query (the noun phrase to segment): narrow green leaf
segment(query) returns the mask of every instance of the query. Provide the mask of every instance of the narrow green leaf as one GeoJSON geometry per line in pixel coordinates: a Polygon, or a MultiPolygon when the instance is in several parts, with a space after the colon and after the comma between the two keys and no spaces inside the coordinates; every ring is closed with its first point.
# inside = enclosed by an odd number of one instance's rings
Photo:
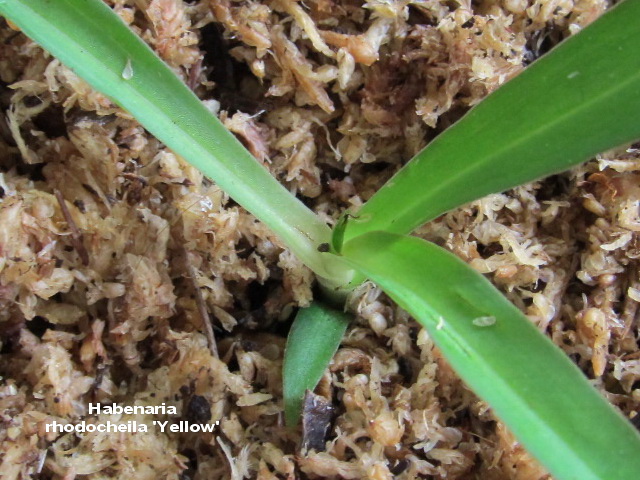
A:
{"type": "Polygon", "coordinates": [[[452,254],[420,239],[379,232],[372,232],[345,243],[342,252],[348,262],[374,281],[424,326],[460,377],[482,398],[487,401],[523,444],[558,480],[573,479],[627,480],[640,477],[640,434],[598,394],[575,365],[482,276],[452,254]]]}
{"type": "Polygon", "coordinates": [[[305,264],[323,277],[339,279],[338,284],[347,283],[350,274],[337,263],[331,266],[331,256],[322,256],[317,250],[318,245],[330,242],[329,227],[277,182],[182,82],[121,20],[102,0],[0,0],[0,13],[19,26],[22,31],[41,45],[92,86],[131,113],[151,133],[213,180],[236,201],[270,227],[305,264]]]}
{"type": "Polygon", "coordinates": [[[640,137],[640,1],[626,0],[578,34],[564,42],[474,108],[461,120],[438,137],[400,171],[359,210],[359,219],[347,223],[344,241],[366,232],[375,230],[405,233],[451,209],[480,197],[561,171],[579,163],[600,152],[640,137]]]}
{"type": "Polygon", "coordinates": [[[346,224],[349,219],[349,212],[344,212],[340,217],[335,225],[333,229],[332,238],[332,242],[331,247],[334,253],[340,254],[344,239],[344,232],[346,228],[346,224]]]}
{"type": "Polygon", "coordinates": [[[283,390],[286,425],[295,426],[299,419],[303,400],[306,390],[313,390],[326,370],[342,339],[349,321],[348,315],[341,311],[337,310],[319,302],[314,302],[310,307],[299,310],[289,333],[286,346],[283,369],[283,390]]]}

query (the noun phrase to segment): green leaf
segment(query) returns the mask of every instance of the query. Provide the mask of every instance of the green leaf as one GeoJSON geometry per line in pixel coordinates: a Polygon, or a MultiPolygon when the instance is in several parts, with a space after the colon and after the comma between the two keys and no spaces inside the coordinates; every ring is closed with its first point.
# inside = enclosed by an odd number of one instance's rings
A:
{"type": "Polygon", "coordinates": [[[620,4],[574,37],[568,39],[474,108],[468,114],[438,137],[400,171],[359,210],[359,218],[347,223],[344,241],[369,231],[383,231],[405,233],[451,209],[484,196],[561,171],[580,163],[600,152],[640,137],[640,2],[629,0],[620,4]]]}
{"type": "Polygon", "coordinates": [[[306,390],[313,390],[316,386],[329,364],[339,345],[349,322],[349,316],[343,312],[316,301],[310,307],[300,309],[294,321],[288,336],[284,358],[283,373],[283,389],[286,425],[295,426],[299,419],[303,400],[306,390]]]}
{"type": "Polygon", "coordinates": [[[580,370],[515,307],[482,276],[452,254],[420,239],[379,232],[371,232],[346,243],[342,249],[346,260],[374,281],[401,306],[413,315],[426,329],[460,377],[482,398],[487,402],[523,444],[558,480],[573,479],[627,480],[640,477],[640,434],[592,388],[580,370]]]}
{"type": "Polygon", "coordinates": [[[182,82],[121,20],[102,0],[0,0],[0,12],[92,86],[128,111],[152,134],[214,181],[237,202],[269,226],[305,264],[323,277],[338,279],[337,284],[347,283],[351,275],[339,263],[331,264],[331,256],[322,256],[317,250],[318,245],[330,242],[330,231],[327,225],[276,181],[182,82]]]}

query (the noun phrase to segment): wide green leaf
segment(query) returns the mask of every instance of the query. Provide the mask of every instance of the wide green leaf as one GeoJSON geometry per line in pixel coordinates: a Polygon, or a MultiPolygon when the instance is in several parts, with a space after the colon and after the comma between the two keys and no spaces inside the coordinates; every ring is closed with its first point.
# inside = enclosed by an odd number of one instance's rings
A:
{"type": "Polygon", "coordinates": [[[628,0],[623,2],[574,37],[568,39],[475,107],[468,114],[438,137],[402,169],[359,210],[357,218],[348,221],[344,235],[346,241],[365,232],[378,230],[399,233],[408,233],[421,224],[453,208],[487,195],[564,170],[586,160],[595,154],[640,137],[640,10],[640,1],[628,0]]]}
{"type": "Polygon", "coordinates": [[[606,402],[588,382],[580,370],[515,307],[484,278],[451,253],[421,239],[380,232],[372,232],[345,243],[342,252],[346,260],[375,282],[401,306],[413,315],[426,329],[457,373],[478,395],[489,403],[496,413],[530,452],[558,479],[591,480],[627,480],[640,477],[640,435],[618,412],[606,402]]]}
{"type": "Polygon", "coordinates": [[[300,309],[289,332],[285,352],[283,370],[283,390],[286,425],[293,426],[298,422],[304,397],[306,391],[314,389],[328,366],[340,343],[349,322],[348,314],[317,301],[307,308],[300,309]]]}
{"type": "Polygon", "coordinates": [[[8,18],[26,34],[41,45],[92,86],[128,111],[151,133],[213,180],[237,202],[270,227],[305,264],[321,276],[338,279],[337,284],[347,283],[349,276],[338,264],[330,266],[331,256],[322,256],[317,250],[318,246],[331,240],[329,227],[277,182],[262,165],[258,163],[242,145],[142,40],[138,38],[102,0],[0,0],[0,14],[8,18]]]}

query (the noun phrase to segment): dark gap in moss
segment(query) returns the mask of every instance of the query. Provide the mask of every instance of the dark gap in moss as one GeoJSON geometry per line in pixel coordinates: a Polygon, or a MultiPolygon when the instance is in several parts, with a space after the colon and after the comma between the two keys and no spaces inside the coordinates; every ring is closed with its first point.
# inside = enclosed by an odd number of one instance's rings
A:
{"type": "Polygon", "coordinates": [[[559,174],[557,175],[553,175],[540,181],[540,186],[537,192],[536,197],[539,202],[555,199],[568,193],[571,186],[570,178],[565,174],[559,174]]]}
{"type": "Polygon", "coordinates": [[[274,322],[271,329],[270,328],[270,333],[279,336],[283,338],[287,338],[292,325],[299,309],[294,309],[292,314],[284,321],[274,322]]]}
{"type": "Polygon", "coordinates": [[[49,322],[45,317],[39,316],[35,316],[30,320],[26,322],[26,328],[32,333],[39,338],[43,336],[47,330],[55,330],[55,324],[49,322]]]}
{"type": "MultiPolygon", "coordinates": [[[[449,110],[441,115],[440,116],[436,125],[434,133],[437,135],[443,132],[463,117],[469,110],[468,106],[458,105],[454,104],[449,110]]],[[[455,100],[459,100],[462,95],[458,94],[455,100]]]]}
{"type": "Polygon", "coordinates": [[[13,335],[9,335],[3,334],[2,340],[0,348],[0,355],[4,355],[13,353],[15,347],[19,345],[17,337],[13,335]]]}
{"type": "Polygon", "coordinates": [[[198,463],[198,456],[196,452],[190,448],[178,452],[187,459],[184,463],[188,466],[184,471],[180,473],[179,480],[190,480],[194,479],[197,473],[198,463]]]}
{"type": "Polygon", "coordinates": [[[562,34],[555,25],[549,23],[545,29],[534,32],[528,39],[525,45],[524,64],[525,66],[531,63],[549,51],[562,40],[562,34]]]}
{"type": "Polygon", "coordinates": [[[30,164],[21,162],[16,165],[16,170],[18,174],[27,177],[31,180],[35,182],[41,181],[45,181],[45,177],[43,173],[44,163],[30,164]]]}
{"type": "Polygon", "coordinates": [[[31,95],[23,98],[22,101],[26,107],[31,108],[35,107],[41,104],[42,104],[42,100],[37,96],[35,95],[31,95]]]}
{"type": "Polygon", "coordinates": [[[492,242],[486,245],[478,242],[477,246],[477,250],[481,257],[486,259],[496,254],[501,253],[503,249],[501,244],[497,242],[492,242]]]}
{"type": "Polygon", "coordinates": [[[203,66],[208,71],[208,79],[215,83],[215,90],[222,109],[227,111],[231,115],[239,111],[254,114],[263,109],[264,95],[264,88],[252,74],[250,69],[246,64],[235,59],[229,52],[232,47],[230,41],[225,38],[223,27],[217,23],[210,23],[200,30],[202,40],[200,46],[204,53],[203,66]]]}
{"type": "Polygon", "coordinates": [[[142,352],[143,354],[142,358],[139,364],[141,368],[146,369],[154,369],[159,367],[162,363],[161,359],[156,353],[153,348],[154,340],[153,335],[149,335],[148,337],[142,340],[137,344],[137,348],[138,352],[142,352]]]}
{"type": "Polygon", "coordinates": [[[249,283],[246,290],[246,294],[249,304],[249,309],[252,313],[264,308],[263,306],[270,294],[280,282],[266,281],[263,285],[256,281],[254,281],[249,283]]]}
{"type": "Polygon", "coordinates": [[[67,127],[65,121],[63,108],[57,105],[51,105],[32,119],[32,121],[36,129],[42,131],[49,138],[68,137],[67,127]]]}
{"type": "Polygon", "coordinates": [[[408,383],[413,383],[414,374],[415,372],[412,364],[408,358],[404,357],[400,357],[398,360],[398,365],[399,373],[408,383]]]}
{"type": "Polygon", "coordinates": [[[547,284],[545,281],[539,280],[533,284],[531,289],[529,290],[534,293],[535,293],[543,291],[547,284]]]}
{"type": "Polygon", "coordinates": [[[398,460],[391,466],[390,471],[393,475],[399,475],[403,473],[410,465],[411,463],[409,459],[407,458],[403,458],[398,460]]]}

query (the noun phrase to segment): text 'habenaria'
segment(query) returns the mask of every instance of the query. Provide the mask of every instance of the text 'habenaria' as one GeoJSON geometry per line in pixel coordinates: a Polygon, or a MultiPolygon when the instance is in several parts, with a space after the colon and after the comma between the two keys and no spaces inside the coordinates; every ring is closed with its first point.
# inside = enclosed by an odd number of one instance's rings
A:
{"type": "Polygon", "coordinates": [[[108,415],[119,414],[130,414],[153,415],[177,415],[177,410],[175,406],[162,404],[155,406],[141,406],[137,405],[133,406],[121,406],[116,404],[106,405],[89,403],[89,415],[95,415],[104,414],[108,415]]]}

